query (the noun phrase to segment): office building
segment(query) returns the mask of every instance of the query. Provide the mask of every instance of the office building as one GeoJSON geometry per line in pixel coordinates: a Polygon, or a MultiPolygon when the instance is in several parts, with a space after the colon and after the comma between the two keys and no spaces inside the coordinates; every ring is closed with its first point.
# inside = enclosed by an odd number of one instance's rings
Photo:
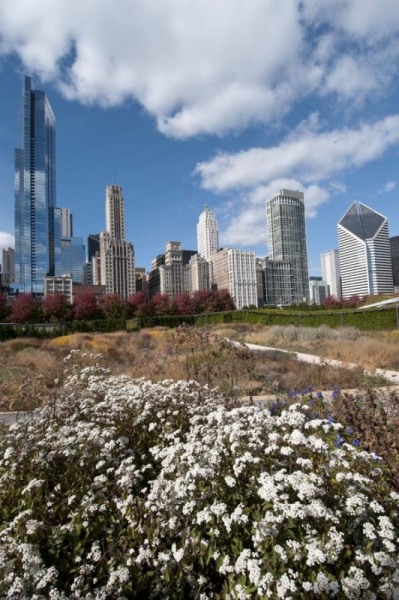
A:
{"type": "Polygon", "coordinates": [[[61,237],[60,243],[61,247],[60,266],[60,271],[56,274],[59,275],[70,274],[74,283],[82,283],[83,281],[85,258],[85,248],[82,237],[61,237]]]}
{"type": "Polygon", "coordinates": [[[274,260],[267,257],[259,261],[264,273],[264,305],[269,306],[279,306],[277,307],[290,306],[294,301],[294,297],[295,289],[293,283],[293,271],[290,262],[281,260],[274,260]]]}
{"type": "Polygon", "coordinates": [[[346,299],[353,295],[361,296],[365,295],[388,294],[393,292],[392,264],[387,219],[382,215],[361,203],[353,203],[338,224],[339,253],[342,288],[342,297],[346,299]]]}
{"type": "Polygon", "coordinates": [[[340,268],[339,255],[339,251],[336,249],[321,253],[321,264],[322,278],[326,283],[328,287],[327,290],[327,296],[332,296],[336,298],[342,298],[340,268]]]}
{"type": "Polygon", "coordinates": [[[88,262],[91,262],[93,257],[95,256],[98,251],[99,254],[100,250],[100,234],[89,234],[87,240],[87,246],[88,262]]]}
{"type": "Polygon", "coordinates": [[[207,260],[198,254],[194,254],[191,258],[188,265],[189,279],[189,293],[191,294],[196,291],[203,290],[210,290],[210,265],[207,260]]]}
{"type": "Polygon", "coordinates": [[[93,264],[93,283],[99,283],[105,286],[106,294],[117,294],[125,298],[127,298],[135,292],[135,275],[134,252],[133,245],[125,240],[125,231],[124,200],[121,186],[116,185],[109,185],[106,189],[106,199],[105,206],[107,231],[100,233],[100,257],[101,281],[98,282],[93,264]]]}
{"type": "Polygon", "coordinates": [[[65,208],[60,208],[61,226],[61,237],[73,237],[73,221],[72,214],[69,209],[65,208]]]}
{"type": "Polygon", "coordinates": [[[166,243],[165,254],[157,256],[152,262],[152,268],[149,274],[149,298],[153,297],[156,293],[166,294],[173,300],[178,294],[190,292],[188,261],[197,252],[182,250],[180,241],[169,241],[166,243]]]}
{"type": "Polygon", "coordinates": [[[43,294],[45,276],[55,274],[55,250],[53,209],[56,205],[55,172],[55,117],[45,92],[33,89],[31,77],[25,77],[22,91],[20,115],[20,146],[15,152],[15,288],[22,292],[43,294]]]}
{"type": "Polygon", "coordinates": [[[45,277],[44,282],[44,295],[45,297],[52,294],[63,294],[71,305],[73,301],[73,281],[71,275],[64,275],[62,276],[49,276],[45,277]]]}
{"type": "Polygon", "coordinates": [[[235,249],[223,248],[211,255],[212,268],[213,270],[213,282],[219,290],[225,289],[229,291],[237,309],[242,309],[243,307],[258,306],[257,283],[255,252],[235,249]]]}
{"type": "Polygon", "coordinates": [[[326,282],[321,277],[317,276],[310,276],[309,280],[310,300],[310,304],[323,305],[328,294],[328,286],[326,282]]]}
{"type": "Polygon", "coordinates": [[[281,189],[279,194],[266,201],[267,236],[268,242],[268,258],[274,261],[282,261],[290,264],[291,274],[291,303],[309,302],[309,283],[305,219],[304,193],[296,191],[281,189]]]}
{"type": "Polygon", "coordinates": [[[392,267],[393,282],[395,293],[399,290],[399,236],[394,236],[389,239],[390,243],[390,247],[392,267]]]}
{"type": "Polygon", "coordinates": [[[198,254],[209,262],[212,254],[218,250],[218,224],[214,214],[206,205],[199,217],[199,221],[197,225],[197,240],[198,254]]]}
{"type": "Polygon", "coordinates": [[[14,249],[10,247],[6,249],[3,249],[2,254],[2,286],[9,287],[15,280],[15,253],[14,249]]]}

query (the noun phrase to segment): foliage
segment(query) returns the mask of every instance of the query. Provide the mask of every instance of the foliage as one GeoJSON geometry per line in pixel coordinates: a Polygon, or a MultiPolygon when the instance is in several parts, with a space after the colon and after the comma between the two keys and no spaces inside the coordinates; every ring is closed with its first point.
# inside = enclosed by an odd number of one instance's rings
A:
{"type": "Polygon", "coordinates": [[[234,303],[228,291],[229,290],[199,290],[193,293],[194,309],[194,314],[209,313],[225,311],[235,310],[234,303]]]}
{"type": "Polygon", "coordinates": [[[100,316],[100,312],[95,295],[90,292],[86,292],[75,296],[73,304],[73,312],[75,320],[86,321],[95,320],[100,316]]]}
{"type": "Polygon", "coordinates": [[[151,313],[160,316],[165,315],[165,316],[173,314],[172,306],[170,298],[167,294],[156,293],[151,299],[150,303],[151,309],[151,313]]]}
{"type": "Polygon", "coordinates": [[[6,295],[1,292],[0,293],[0,322],[1,322],[5,321],[8,316],[10,312],[8,307],[7,304],[7,299],[6,295]]]}
{"type": "Polygon", "coordinates": [[[135,317],[142,317],[147,316],[151,313],[151,308],[145,293],[142,290],[131,295],[128,300],[129,314],[135,317]]]}
{"type": "Polygon", "coordinates": [[[173,312],[179,315],[190,315],[195,314],[196,304],[195,306],[195,301],[193,297],[186,293],[178,294],[174,299],[172,303],[172,308],[173,312]]]}
{"type": "Polygon", "coordinates": [[[126,300],[120,296],[116,294],[107,294],[102,297],[99,308],[106,320],[113,321],[121,321],[126,319],[128,311],[128,305],[126,300]]]}
{"type": "Polygon", "coordinates": [[[42,306],[43,310],[43,315],[46,320],[53,322],[60,322],[69,320],[71,316],[72,310],[71,306],[64,295],[60,293],[56,293],[47,295],[43,300],[42,306]]]}
{"type": "Polygon", "coordinates": [[[183,598],[213,599],[308,598],[396,598],[399,592],[398,494],[391,492],[382,476],[379,458],[353,445],[340,424],[315,416],[309,406],[294,404],[289,407],[278,403],[268,410],[252,406],[230,407],[217,392],[194,382],[158,383],[111,376],[99,367],[82,366],[67,377],[53,402],[42,409],[34,419],[15,425],[0,438],[0,597],[42,599],[183,598]]]}
{"type": "Polygon", "coordinates": [[[14,297],[10,315],[10,321],[16,323],[36,323],[41,321],[42,313],[41,305],[37,302],[32,294],[21,293],[14,297]]]}

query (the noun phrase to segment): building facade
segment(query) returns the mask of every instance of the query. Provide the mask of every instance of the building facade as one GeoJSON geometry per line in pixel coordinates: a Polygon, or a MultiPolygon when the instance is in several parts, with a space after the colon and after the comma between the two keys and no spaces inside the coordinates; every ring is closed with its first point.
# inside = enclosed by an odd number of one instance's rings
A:
{"type": "Polygon", "coordinates": [[[44,282],[44,296],[55,294],[63,294],[71,305],[73,301],[73,281],[71,275],[64,275],[62,276],[49,276],[45,277],[44,282]]]}
{"type": "Polygon", "coordinates": [[[311,276],[309,279],[310,303],[318,305],[323,305],[328,294],[328,286],[326,282],[321,277],[315,276],[311,276]]]}
{"type": "Polygon", "coordinates": [[[15,288],[22,292],[43,294],[45,276],[55,274],[55,251],[53,209],[56,205],[55,154],[55,117],[45,92],[33,89],[31,77],[25,77],[22,91],[20,115],[20,146],[15,152],[15,288]]]}
{"type": "Polygon", "coordinates": [[[224,289],[228,290],[235,303],[236,309],[242,309],[243,307],[258,306],[257,281],[255,252],[235,249],[224,248],[213,254],[211,258],[213,274],[213,282],[220,290],[224,289]]]}
{"type": "Polygon", "coordinates": [[[323,252],[321,255],[321,264],[322,278],[326,283],[328,287],[327,292],[327,296],[333,296],[337,298],[342,298],[340,265],[339,258],[339,251],[335,248],[334,250],[323,252]]]}
{"type": "Polygon", "coordinates": [[[340,264],[342,287],[342,296],[345,300],[353,295],[375,295],[380,293],[387,294],[393,293],[393,284],[391,256],[387,218],[363,204],[354,202],[342,218],[338,224],[338,235],[340,264]]]}
{"type": "Polygon", "coordinates": [[[399,236],[394,236],[389,239],[390,243],[390,247],[392,267],[393,282],[395,293],[399,288],[399,236]]]}
{"type": "Polygon", "coordinates": [[[133,245],[125,240],[125,231],[124,200],[121,186],[109,185],[106,189],[106,200],[105,205],[106,211],[106,225],[107,231],[100,233],[100,258],[101,282],[97,281],[94,263],[93,266],[93,284],[99,283],[105,286],[106,294],[117,294],[125,298],[127,298],[135,292],[135,271],[134,250],[133,245]]]}
{"type": "Polygon", "coordinates": [[[296,191],[281,189],[279,194],[266,201],[266,209],[268,252],[269,259],[289,263],[291,271],[292,297],[291,303],[309,302],[309,282],[305,218],[304,193],[296,191]]]}
{"type": "Polygon", "coordinates": [[[10,247],[6,249],[3,249],[2,254],[2,285],[8,287],[15,281],[15,253],[14,249],[10,247]]]}
{"type": "Polygon", "coordinates": [[[200,214],[197,226],[197,246],[199,255],[209,262],[212,254],[217,251],[219,247],[218,236],[218,223],[214,213],[206,206],[201,214],[200,214]]]}

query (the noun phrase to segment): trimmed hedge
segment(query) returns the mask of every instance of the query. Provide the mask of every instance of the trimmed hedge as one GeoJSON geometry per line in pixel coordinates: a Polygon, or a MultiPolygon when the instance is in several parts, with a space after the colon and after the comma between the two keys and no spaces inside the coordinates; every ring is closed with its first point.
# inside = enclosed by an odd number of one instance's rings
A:
{"type": "Polygon", "coordinates": [[[128,320],[125,329],[132,331],[147,327],[164,326],[173,328],[183,324],[198,326],[214,325],[237,322],[253,324],[274,325],[317,327],[324,325],[334,328],[342,326],[351,326],[361,330],[389,330],[397,328],[396,312],[395,308],[362,311],[354,310],[330,311],[312,311],[308,312],[287,310],[263,310],[253,311],[249,310],[239,311],[230,311],[197,315],[186,315],[164,316],[137,318],[128,320]]]}

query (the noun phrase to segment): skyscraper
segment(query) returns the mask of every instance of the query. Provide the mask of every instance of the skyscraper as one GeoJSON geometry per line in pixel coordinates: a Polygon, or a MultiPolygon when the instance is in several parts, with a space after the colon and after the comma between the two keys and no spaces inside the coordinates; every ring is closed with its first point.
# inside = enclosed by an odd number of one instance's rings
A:
{"type": "Polygon", "coordinates": [[[15,153],[15,286],[19,291],[43,294],[44,276],[54,274],[55,256],[53,209],[56,205],[55,176],[55,118],[50,104],[44,91],[32,89],[32,81],[30,77],[25,77],[22,91],[20,115],[20,146],[15,153]]]}
{"type": "Polygon", "coordinates": [[[127,298],[135,292],[135,275],[134,252],[133,245],[125,240],[124,200],[121,187],[116,185],[109,185],[106,189],[106,227],[107,231],[100,234],[101,285],[105,285],[106,293],[117,294],[123,297],[127,298]]]}
{"type": "Polygon", "coordinates": [[[374,295],[380,293],[393,293],[392,267],[387,218],[361,203],[353,203],[338,224],[338,234],[340,263],[342,286],[342,297],[347,298],[353,295],[374,295]]]}
{"type": "Polygon", "coordinates": [[[328,284],[328,295],[333,296],[340,299],[342,295],[341,288],[341,281],[339,257],[339,251],[336,249],[324,252],[321,255],[321,261],[322,279],[328,284]]]}
{"type": "Polygon", "coordinates": [[[212,254],[218,250],[218,224],[214,213],[206,206],[200,215],[198,224],[197,225],[197,240],[198,254],[204,258],[209,262],[212,254]]]}
{"type": "Polygon", "coordinates": [[[267,234],[269,258],[273,261],[283,261],[290,264],[291,278],[291,303],[298,303],[309,301],[309,284],[305,217],[304,196],[303,192],[281,189],[279,194],[266,201],[267,234]]]}

